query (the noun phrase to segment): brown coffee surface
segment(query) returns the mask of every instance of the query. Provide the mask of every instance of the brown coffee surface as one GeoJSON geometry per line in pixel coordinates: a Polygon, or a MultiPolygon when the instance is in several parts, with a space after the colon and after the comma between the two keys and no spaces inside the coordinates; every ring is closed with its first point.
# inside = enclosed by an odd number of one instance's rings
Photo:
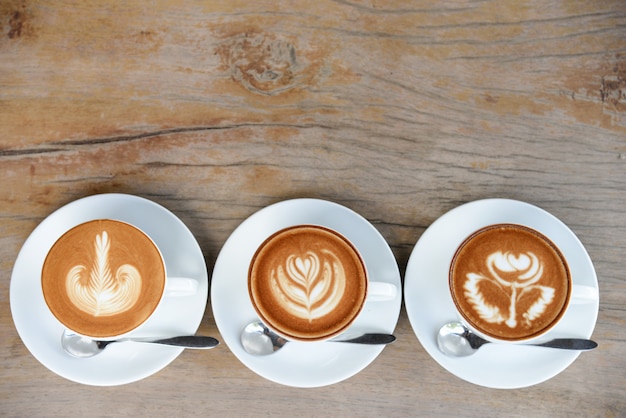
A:
{"type": "Polygon", "coordinates": [[[165,285],[165,270],[159,251],[151,239],[135,227],[122,222],[102,219],[88,222],[74,227],[59,238],[48,253],[42,269],[42,289],[47,305],[55,317],[68,328],[80,334],[98,338],[117,336],[133,330],[147,320],[159,304],[165,285]]]}
{"type": "Polygon", "coordinates": [[[571,293],[571,280],[566,261],[556,246],[546,237],[537,231],[518,225],[502,224],[483,228],[467,238],[457,251],[453,259],[450,271],[450,287],[454,302],[459,312],[470,325],[487,335],[498,339],[511,341],[527,339],[541,334],[554,325],[564,314],[571,293]]]}
{"type": "Polygon", "coordinates": [[[345,330],[358,315],[364,305],[367,288],[367,280],[366,271],[362,260],[355,248],[342,236],[326,228],[317,226],[296,226],[278,232],[270,237],[260,246],[252,260],[249,271],[249,291],[252,302],[262,321],[275,330],[289,338],[309,341],[327,338],[338,334],[345,330]]]}

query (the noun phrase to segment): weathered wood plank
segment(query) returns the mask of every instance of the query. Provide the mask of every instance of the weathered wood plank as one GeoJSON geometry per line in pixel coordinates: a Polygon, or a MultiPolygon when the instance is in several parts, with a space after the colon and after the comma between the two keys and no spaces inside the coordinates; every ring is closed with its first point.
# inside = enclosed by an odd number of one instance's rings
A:
{"type": "MultiPolygon", "coordinates": [[[[7,415],[110,414],[338,415],[463,416],[622,416],[626,407],[624,344],[626,282],[622,266],[626,243],[626,4],[621,1],[436,2],[426,1],[216,2],[101,2],[7,0],[0,3],[0,247],[0,360],[0,402],[7,415]],[[295,197],[319,197],[346,205],[369,219],[389,242],[403,274],[415,241],[434,220],[459,204],[491,196],[524,200],[548,210],[568,224],[586,246],[600,279],[601,305],[595,336],[601,348],[583,355],[565,372],[538,386],[514,391],[489,390],[465,383],[442,369],[420,346],[403,309],[396,332],[399,340],[357,376],[334,386],[304,391],[272,384],[249,371],[223,346],[208,353],[186,352],[162,372],[131,386],[92,389],[69,382],[46,370],[24,347],[10,318],[9,293],[11,270],[21,245],[38,223],[58,207],[83,196],[109,191],[145,196],[169,208],[189,226],[201,245],[210,273],[221,246],[241,221],[268,204],[295,197]]],[[[219,336],[209,303],[199,332],[219,336]]]]}

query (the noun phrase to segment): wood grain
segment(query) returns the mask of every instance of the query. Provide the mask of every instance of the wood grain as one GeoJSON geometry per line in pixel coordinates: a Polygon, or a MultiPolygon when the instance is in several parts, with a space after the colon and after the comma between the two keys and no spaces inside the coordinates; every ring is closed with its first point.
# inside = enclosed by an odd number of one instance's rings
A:
{"type": "MultiPolygon", "coordinates": [[[[5,0],[0,3],[0,253],[0,405],[8,416],[63,415],[180,415],[491,416],[624,416],[626,405],[624,343],[626,283],[622,267],[626,246],[626,8],[624,1],[370,1],[206,1],[104,2],[5,0]],[[601,347],[583,355],[567,370],[543,384],[519,390],[488,390],[462,381],[441,368],[420,346],[403,309],[396,332],[399,340],[360,374],[333,386],[306,391],[273,384],[249,371],[223,346],[208,353],[185,352],[164,371],[133,385],[109,388],[86,387],[65,380],[46,370],[24,347],[11,321],[9,290],[12,267],[21,246],[35,226],[55,209],[82,196],[119,191],[147,197],[169,208],[186,223],[200,242],[210,272],[225,239],[245,218],[266,205],[294,197],[318,197],[346,205],[370,220],[389,242],[403,274],[414,243],[435,219],[462,203],[488,197],[507,197],[538,205],[560,218],[578,235],[592,257],[600,282],[601,306],[594,337],[601,347]]],[[[219,336],[209,304],[199,332],[219,336]]]]}

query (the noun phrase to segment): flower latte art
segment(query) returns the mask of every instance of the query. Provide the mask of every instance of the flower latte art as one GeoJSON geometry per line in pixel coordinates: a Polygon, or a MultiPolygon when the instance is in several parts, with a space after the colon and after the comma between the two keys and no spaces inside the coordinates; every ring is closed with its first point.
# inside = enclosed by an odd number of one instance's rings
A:
{"type": "Polygon", "coordinates": [[[539,296],[526,312],[521,315],[525,325],[530,327],[532,321],[541,316],[554,298],[555,288],[536,284],[542,277],[543,267],[537,257],[533,253],[521,254],[518,258],[509,253],[496,252],[488,256],[486,262],[489,275],[485,276],[479,273],[468,273],[464,287],[465,295],[481,318],[490,323],[504,323],[511,328],[518,327],[517,312],[518,299],[523,298],[525,293],[535,289],[539,289],[539,296]],[[480,284],[482,280],[487,280],[498,286],[511,297],[508,312],[501,312],[499,307],[485,299],[480,289],[480,284]],[[505,274],[514,279],[510,281],[504,278],[505,274]]]}
{"type": "Polygon", "coordinates": [[[450,270],[450,283],[453,299],[461,315],[473,327],[489,336],[500,339],[511,340],[527,339],[540,334],[553,326],[564,313],[570,295],[571,281],[568,267],[559,250],[545,237],[538,232],[522,226],[505,224],[485,228],[471,235],[457,250],[450,270]]]}
{"type": "Polygon", "coordinates": [[[69,298],[80,310],[95,316],[106,316],[124,312],[133,306],[140,297],[142,278],[137,268],[129,264],[124,264],[119,267],[113,276],[109,263],[109,255],[110,243],[107,232],[103,231],[101,235],[96,235],[95,246],[96,257],[90,272],[85,265],[77,265],[71,268],[66,278],[66,285],[69,298]]]}
{"type": "Polygon", "coordinates": [[[315,318],[327,315],[335,309],[342,300],[346,284],[346,276],[340,260],[331,252],[326,250],[321,250],[320,256],[310,250],[303,257],[292,255],[288,256],[284,264],[272,271],[272,289],[275,293],[275,297],[282,299],[286,307],[293,315],[306,319],[310,322],[315,318]]]}
{"type": "Polygon", "coordinates": [[[48,253],[42,269],[42,289],[46,303],[54,316],[66,327],[81,334],[97,338],[107,338],[122,335],[134,329],[147,320],[159,304],[165,285],[165,270],[160,253],[150,238],[132,225],[117,221],[102,219],[88,222],[70,229],[57,240],[48,253]]]}
{"type": "Polygon", "coordinates": [[[352,322],[361,310],[364,303],[367,289],[367,278],[364,265],[358,252],[346,238],[331,230],[320,226],[302,225],[281,230],[268,238],[258,249],[251,262],[248,279],[248,285],[251,301],[261,320],[272,329],[290,339],[313,341],[328,338],[345,330],[352,322]]]}

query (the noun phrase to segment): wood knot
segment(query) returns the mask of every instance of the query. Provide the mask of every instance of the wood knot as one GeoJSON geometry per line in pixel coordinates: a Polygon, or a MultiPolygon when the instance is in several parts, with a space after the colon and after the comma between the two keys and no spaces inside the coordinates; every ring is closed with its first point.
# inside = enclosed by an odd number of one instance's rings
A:
{"type": "Polygon", "coordinates": [[[11,39],[17,38],[21,36],[25,20],[25,16],[23,12],[15,11],[9,20],[9,28],[8,37],[11,39]]]}
{"type": "Polygon", "coordinates": [[[279,39],[271,35],[256,33],[246,33],[232,36],[217,48],[217,52],[221,57],[223,63],[227,66],[232,78],[250,91],[258,94],[272,96],[280,94],[296,87],[298,79],[297,75],[300,70],[294,45],[290,41],[279,39]]]}
{"type": "Polygon", "coordinates": [[[616,56],[617,59],[612,66],[612,71],[608,74],[601,76],[600,97],[603,103],[607,103],[616,107],[626,104],[626,60],[622,60],[623,56],[616,56]]]}
{"type": "Polygon", "coordinates": [[[8,30],[5,35],[10,39],[15,40],[22,38],[32,38],[34,35],[34,29],[32,23],[33,16],[31,11],[27,6],[25,2],[21,2],[21,4],[12,6],[0,4],[0,19],[8,23],[8,30]]]}

